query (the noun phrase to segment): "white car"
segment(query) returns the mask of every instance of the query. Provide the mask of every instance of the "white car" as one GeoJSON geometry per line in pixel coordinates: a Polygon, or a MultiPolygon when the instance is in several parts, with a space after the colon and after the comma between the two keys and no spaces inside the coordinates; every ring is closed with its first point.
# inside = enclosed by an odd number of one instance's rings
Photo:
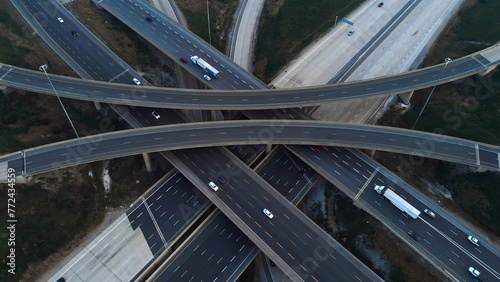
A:
{"type": "Polygon", "coordinates": [[[473,244],[479,247],[479,243],[478,239],[472,236],[468,236],[468,240],[473,244]]]}
{"type": "Polygon", "coordinates": [[[152,114],[153,117],[157,119],[161,118],[160,117],[160,115],[155,111],[153,111],[152,114]]]}
{"type": "Polygon", "coordinates": [[[352,36],[354,32],[354,30],[349,30],[351,31],[348,31],[347,35],[350,36],[352,36]]]}
{"type": "Polygon", "coordinates": [[[468,271],[475,277],[477,278],[478,276],[479,278],[480,272],[472,267],[469,267],[468,271]]]}
{"type": "Polygon", "coordinates": [[[219,189],[217,185],[213,182],[209,182],[208,184],[211,189],[215,191],[217,191],[219,189]]]}
{"type": "Polygon", "coordinates": [[[58,17],[57,20],[61,23],[65,22],[64,21],[61,17],[58,17]]]}
{"type": "Polygon", "coordinates": [[[274,217],[272,213],[267,209],[263,209],[264,214],[271,219],[274,217]]]}
{"type": "Polygon", "coordinates": [[[431,218],[435,218],[435,213],[429,209],[424,209],[424,213],[431,217],[431,218]]]}
{"type": "Polygon", "coordinates": [[[205,80],[210,81],[211,81],[211,77],[207,75],[205,75],[203,76],[205,80]]]}
{"type": "Polygon", "coordinates": [[[133,82],[137,85],[141,85],[141,83],[137,78],[133,78],[133,82]]]}

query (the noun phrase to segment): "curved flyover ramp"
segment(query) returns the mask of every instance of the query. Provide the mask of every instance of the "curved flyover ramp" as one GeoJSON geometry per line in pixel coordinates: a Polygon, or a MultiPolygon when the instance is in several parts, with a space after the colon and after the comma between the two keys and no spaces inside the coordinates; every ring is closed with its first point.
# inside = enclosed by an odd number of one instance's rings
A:
{"type": "Polygon", "coordinates": [[[410,130],[370,125],[358,125],[328,122],[279,120],[208,122],[161,126],[127,130],[75,139],[42,146],[6,155],[0,158],[0,164],[7,163],[7,167],[16,169],[17,175],[30,175],[70,166],[117,157],[166,150],[174,150],[199,147],[222,146],[240,144],[284,144],[338,146],[388,151],[437,159],[495,170],[500,170],[500,147],[452,137],[410,130]]]}
{"type": "MultiPolygon", "coordinates": [[[[86,80],[54,75],[50,75],[51,81],[59,96],[75,99],[145,107],[185,109],[212,109],[225,110],[266,109],[310,106],[326,103],[359,99],[377,96],[397,94],[448,82],[490,70],[500,63],[500,43],[477,53],[443,64],[391,76],[353,82],[322,86],[287,89],[231,90],[211,90],[183,89],[141,86],[86,80]]],[[[0,64],[0,83],[7,86],[51,95],[55,94],[44,73],[0,64]]]]}

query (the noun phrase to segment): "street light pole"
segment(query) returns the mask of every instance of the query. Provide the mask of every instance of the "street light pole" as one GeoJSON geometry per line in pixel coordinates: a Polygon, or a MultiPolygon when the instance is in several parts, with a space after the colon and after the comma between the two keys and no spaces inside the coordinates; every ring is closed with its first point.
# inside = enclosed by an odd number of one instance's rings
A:
{"type": "MultiPolygon", "coordinates": [[[[411,129],[413,130],[418,122],[423,112],[431,97],[437,85],[438,84],[434,85],[421,110],[416,120],[412,126],[411,129]]],[[[448,63],[449,63],[453,60],[449,58],[445,58],[445,64],[438,77],[438,78],[441,76],[445,69],[448,63]]]]}
{"type": "Polygon", "coordinates": [[[39,66],[39,70],[43,71],[45,74],[56,96],[60,103],[63,110],[66,115],[73,130],[77,138],[79,138],[79,136],[74,125],[71,120],[60,98],[57,92],[46,71],[46,70],[48,67],[46,64],[39,66]]]}
{"type": "Polygon", "coordinates": [[[207,9],[207,13],[208,27],[209,43],[211,46],[211,37],[210,22],[209,6],[209,0],[207,0],[206,3],[207,9]]]}

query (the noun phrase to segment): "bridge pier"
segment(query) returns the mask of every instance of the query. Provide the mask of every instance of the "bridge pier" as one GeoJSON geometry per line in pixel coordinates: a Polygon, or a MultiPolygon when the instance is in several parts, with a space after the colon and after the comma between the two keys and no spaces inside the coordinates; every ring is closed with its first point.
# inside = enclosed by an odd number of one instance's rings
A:
{"type": "Polygon", "coordinates": [[[496,68],[498,65],[493,65],[495,66],[490,66],[489,68],[484,71],[479,73],[480,76],[484,76],[496,68]]]}
{"type": "Polygon", "coordinates": [[[398,94],[398,98],[404,103],[402,104],[409,105],[410,103],[410,101],[414,91],[412,91],[410,92],[398,94]]]}
{"type": "Polygon", "coordinates": [[[268,143],[266,144],[265,153],[266,155],[270,153],[272,150],[272,143],[268,143]]]}
{"type": "Polygon", "coordinates": [[[94,102],[94,104],[97,110],[101,110],[101,103],[99,102],[94,102]]]}
{"type": "Polygon", "coordinates": [[[370,157],[373,158],[375,155],[377,151],[378,150],[369,150],[369,152],[368,152],[370,157]]]}
{"type": "Polygon", "coordinates": [[[142,153],[143,158],[146,166],[146,170],[149,172],[153,171],[152,170],[150,157],[149,153],[142,153]]]}
{"type": "Polygon", "coordinates": [[[210,120],[213,121],[217,121],[217,110],[210,110],[210,120]]]}

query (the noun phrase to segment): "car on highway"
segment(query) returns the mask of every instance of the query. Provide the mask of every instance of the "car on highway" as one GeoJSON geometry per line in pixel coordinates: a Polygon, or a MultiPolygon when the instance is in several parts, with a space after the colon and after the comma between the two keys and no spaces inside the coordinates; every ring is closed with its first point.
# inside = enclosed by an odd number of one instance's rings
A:
{"type": "Polygon", "coordinates": [[[380,2],[378,5],[378,7],[382,7],[384,4],[384,2],[380,2]]]}
{"type": "Polygon", "coordinates": [[[478,270],[472,267],[469,267],[468,271],[475,277],[477,277],[475,278],[479,277],[480,273],[478,270]]]}
{"type": "Polygon", "coordinates": [[[211,189],[215,191],[218,191],[219,188],[218,187],[214,182],[209,182],[208,184],[211,189]]]}
{"type": "Polygon", "coordinates": [[[349,30],[351,31],[348,31],[347,35],[350,36],[352,36],[354,32],[354,30],[349,30]]]}
{"type": "Polygon", "coordinates": [[[78,32],[74,31],[71,31],[71,34],[75,37],[79,36],[78,32]]]}
{"type": "Polygon", "coordinates": [[[420,236],[413,231],[414,230],[410,230],[406,233],[416,241],[420,241],[420,236]]]}
{"type": "Polygon", "coordinates": [[[470,242],[478,247],[479,247],[480,244],[479,243],[478,239],[474,237],[469,235],[468,238],[468,239],[470,242]]]}
{"type": "Polygon", "coordinates": [[[60,17],[57,18],[57,19],[60,23],[64,23],[64,20],[60,17]]]}
{"type": "Polygon", "coordinates": [[[218,180],[221,184],[225,185],[227,183],[225,177],[221,175],[221,176],[218,177],[218,180]]]}
{"type": "Polygon", "coordinates": [[[435,218],[435,213],[429,209],[424,209],[424,213],[431,217],[431,218],[435,218]]]}
{"type": "Polygon", "coordinates": [[[210,76],[206,75],[203,76],[205,80],[210,81],[211,81],[211,80],[210,76]]]}
{"type": "Polygon", "coordinates": [[[153,22],[153,18],[148,16],[147,18],[146,16],[146,20],[149,22],[153,22]]]}
{"type": "Polygon", "coordinates": [[[160,117],[160,115],[155,111],[154,111],[151,113],[152,115],[155,119],[159,119],[160,117]]]}
{"type": "Polygon", "coordinates": [[[268,209],[264,208],[263,211],[266,216],[271,219],[274,217],[273,215],[268,209]]]}
{"type": "Polygon", "coordinates": [[[141,85],[141,83],[137,78],[133,78],[133,82],[137,85],[141,85]]]}
{"type": "Polygon", "coordinates": [[[184,57],[182,57],[181,56],[180,61],[184,63],[188,63],[188,59],[184,57]]]}

